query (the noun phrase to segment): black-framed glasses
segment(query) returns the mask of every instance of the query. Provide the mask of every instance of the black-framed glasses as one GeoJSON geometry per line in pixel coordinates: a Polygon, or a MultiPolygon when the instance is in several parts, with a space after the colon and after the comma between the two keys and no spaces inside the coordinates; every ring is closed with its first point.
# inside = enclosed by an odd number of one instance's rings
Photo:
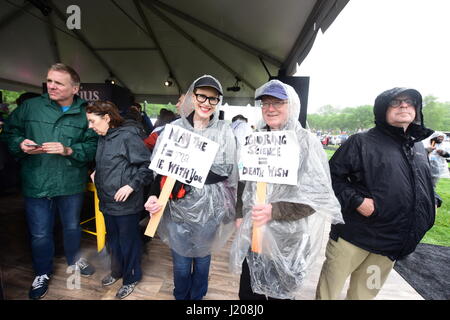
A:
{"type": "Polygon", "coordinates": [[[196,98],[197,101],[201,103],[207,102],[205,101],[208,100],[210,105],[216,106],[214,105],[216,105],[220,102],[220,98],[216,97],[209,97],[202,94],[195,94],[196,98]]]}
{"type": "Polygon", "coordinates": [[[396,108],[400,106],[403,102],[409,106],[414,106],[416,105],[416,101],[413,99],[392,99],[389,104],[391,107],[396,108]]]}

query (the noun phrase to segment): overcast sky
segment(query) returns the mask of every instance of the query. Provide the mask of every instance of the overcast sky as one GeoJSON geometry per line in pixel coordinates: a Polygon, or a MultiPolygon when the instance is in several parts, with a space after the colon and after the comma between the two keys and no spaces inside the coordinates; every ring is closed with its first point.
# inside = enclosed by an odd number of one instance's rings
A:
{"type": "Polygon", "coordinates": [[[297,76],[310,76],[308,113],[316,112],[321,106],[329,104],[336,107],[353,107],[368,104],[372,105],[377,95],[387,89],[398,86],[412,87],[420,91],[423,96],[434,95],[441,101],[450,101],[450,0],[351,0],[325,34],[319,33],[311,51],[298,70],[297,76]]]}

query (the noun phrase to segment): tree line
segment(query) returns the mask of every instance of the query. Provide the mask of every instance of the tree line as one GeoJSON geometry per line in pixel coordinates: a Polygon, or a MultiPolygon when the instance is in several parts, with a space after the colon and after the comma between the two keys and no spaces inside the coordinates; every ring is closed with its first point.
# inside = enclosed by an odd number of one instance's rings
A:
{"type": "MultiPolygon", "coordinates": [[[[356,107],[349,107],[341,109],[327,105],[320,108],[317,113],[308,114],[307,120],[310,128],[330,132],[338,133],[343,132],[352,133],[362,129],[368,129],[374,126],[374,121],[373,106],[369,105],[365,105],[356,107]]],[[[423,109],[424,123],[427,128],[440,131],[450,131],[450,102],[439,102],[436,97],[430,95],[423,98],[423,109]]]]}

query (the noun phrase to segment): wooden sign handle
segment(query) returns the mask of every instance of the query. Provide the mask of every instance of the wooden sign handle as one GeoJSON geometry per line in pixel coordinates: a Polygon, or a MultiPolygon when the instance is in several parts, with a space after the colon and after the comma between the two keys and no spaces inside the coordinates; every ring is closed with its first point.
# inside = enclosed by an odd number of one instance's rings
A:
{"type": "Polygon", "coordinates": [[[162,206],[160,210],[153,214],[152,215],[144,234],[150,237],[154,237],[154,235],[158,226],[168,201],[173,188],[176,181],[173,177],[167,176],[167,177],[158,199],[158,203],[162,206]]]}
{"type": "MultiPolygon", "coordinates": [[[[254,222],[253,224],[252,245],[252,252],[258,253],[259,254],[261,253],[262,241],[262,226],[260,227],[256,227],[254,222]]],[[[265,182],[257,182],[256,193],[256,203],[259,204],[265,204],[266,200],[266,195],[267,183],[265,182]]]]}

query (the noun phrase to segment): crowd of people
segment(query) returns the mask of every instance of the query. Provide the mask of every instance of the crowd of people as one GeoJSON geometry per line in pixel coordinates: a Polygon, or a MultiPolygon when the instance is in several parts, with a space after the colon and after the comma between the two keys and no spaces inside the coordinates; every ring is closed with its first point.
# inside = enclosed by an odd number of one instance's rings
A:
{"type": "Polygon", "coordinates": [[[46,77],[47,93],[23,100],[18,107],[5,121],[0,137],[19,164],[35,277],[29,291],[29,299],[41,299],[47,294],[53,273],[54,241],[53,229],[56,215],[61,218],[65,256],[68,266],[88,277],[96,272],[92,263],[80,255],[80,216],[85,188],[89,178],[94,182],[106,224],[107,247],[111,260],[111,270],[100,281],[106,288],[122,278],[122,285],[115,296],[121,300],[131,294],[142,278],[140,221],[144,210],[151,218],[161,210],[160,194],[167,178],[152,171],[149,166],[154,156],[164,148],[160,137],[169,123],[217,143],[218,148],[202,189],[176,181],[157,232],[161,240],[170,247],[173,265],[174,297],[178,300],[201,300],[207,294],[211,254],[224,247],[231,235],[235,234],[230,251],[230,271],[240,274],[239,298],[244,300],[275,299],[295,299],[319,253],[326,223],[331,223],[331,232],[316,293],[316,299],[338,299],[346,280],[350,277],[347,299],[374,299],[397,260],[413,252],[425,233],[433,226],[436,208],[441,203],[434,191],[436,176],[431,173],[428,153],[444,159],[450,152],[439,147],[441,136],[424,126],[421,93],[412,88],[392,88],[376,97],[374,106],[375,128],[351,136],[336,152],[329,162],[319,139],[299,124],[300,100],[294,88],[278,80],[270,80],[255,91],[255,112],[261,112],[263,120],[255,127],[256,132],[291,131],[301,152],[290,155],[291,161],[298,163],[296,184],[268,183],[264,203],[256,202],[257,182],[239,180],[240,150],[253,130],[241,114],[233,118],[232,124],[220,119],[219,113],[223,102],[223,90],[219,80],[208,74],[195,79],[177,103],[177,113],[162,109],[157,123],[153,124],[139,105],[134,103],[124,115],[111,101],[86,102],[77,95],[80,88],[80,75],[70,66],[59,63],[50,67],[46,77]],[[251,250],[254,228],[264,228],[262,252],[251,250]],[[369,286],[369,268],[375,267],[381,272],[377,286],[369,286]],[[434,143],[426,148],[421,142],[431,136],[434,143]],[[88,171],[92,163],[96,163],[94,171],[88,171]]]}

